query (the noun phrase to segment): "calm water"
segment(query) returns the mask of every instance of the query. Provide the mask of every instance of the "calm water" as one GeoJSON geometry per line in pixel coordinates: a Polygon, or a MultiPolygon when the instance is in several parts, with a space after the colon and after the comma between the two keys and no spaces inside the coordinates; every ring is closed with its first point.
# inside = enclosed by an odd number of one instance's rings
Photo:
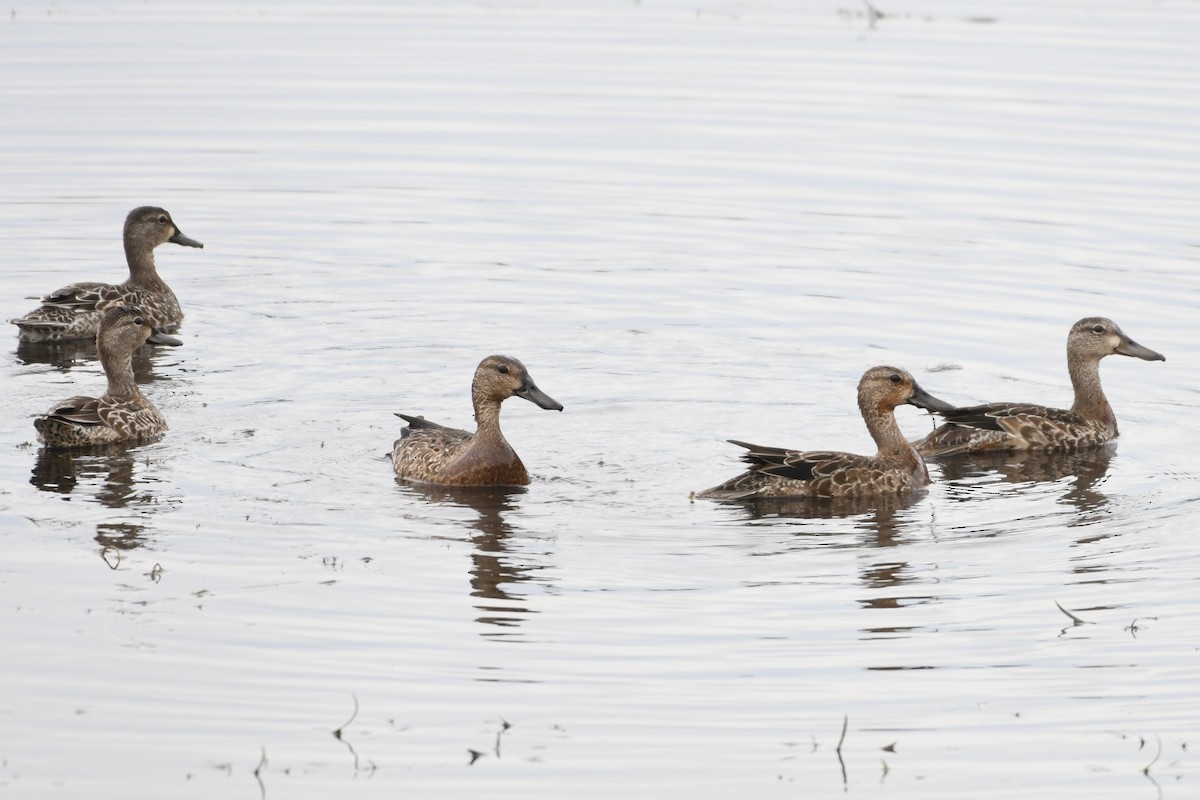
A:
{"type": "MultiPolygon", "coordinates": [[[[103,386],[91,349],[4,348],[0,459],[0,795],[25,798],[631,797],[1184,798],[1197,795],[1200,465],[1197,453],[1200,141],[1197,3],[888,3],[872,28],[859,3],[252,3],[12,4],[0,31],[0,307],[6,320],[69,280],[123,278],[120,224],[132,206],[161,203],[205,250],[162,246],[158,266],[185,306],[184,345],[139,359],[139,380],[172,425],[162,442],[112,453],[61,455],[38,449],[30,418],[61,398],[103,386]],[[1101,371],[1124,433],[1118,448],[1071,458],[978,460],[935,465],[931,491],[911,502],[842,509],[723,506],[687,498],[739,470],[729,437],[800,447],[870,450],[853,389],[866,366],[893,362],[945,400],[1070,402],[1062,349],[1069,324],[1093,313],[1110,316],[1167,363],[1110,358],[1101,371]],[[406,412],[468,426],[470,373],[492,351],[519,356],[564,414],[510,401],[504,428],[535,477],[526,491],[457,493],[396,485],[385,456],[406,412]]],[[[931,423],[907,407],[900,423],[915,438],[931,423]]]]}

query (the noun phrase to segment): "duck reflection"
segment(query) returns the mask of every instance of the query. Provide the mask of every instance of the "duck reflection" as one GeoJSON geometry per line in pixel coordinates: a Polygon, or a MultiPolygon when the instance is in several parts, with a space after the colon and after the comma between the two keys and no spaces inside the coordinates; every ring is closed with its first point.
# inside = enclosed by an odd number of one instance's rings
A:
{"type": "MultiPolygon", "coordinates": [[[[65,495],[90,493],[90,497],[103,506],[113,509],[137,508],[157,504],[158,497],[137,481],[138,452],[120,444],[85,448],[40,448],[30,482],[42,491],[65,495]]],[[[98,524],[95,539],[100,546],[100,556],[110,568],[116,569],[121,559],[121,553],[141,547],[147,542],[146,528],[142,523],[123,521],[98,524]]]]}
{"type": "Polygon", "coordinates": [[[827,520],[843,519],[852,520],[856,523],[854,527],[863,534],[863,543],[879,547],[891,547],[896,545],[908,519],[902,512],[913,506],[926,494],[923,490],[904,494],[834,498],[818,497],[762,498],[728,501],[727,505],[740,507],[748,519],[757,520],[777,518],[827,520]]]}
{"type": "Polygon", "coordinates": [[[110,568],[116,570],[120,566],[123,553],[143,546],[147,539],[145,528],[142,524],[128,522],[98,524],[95,540],[101,547],[101,557],[110,568]]]}
{"type": "Polygon", "coordinates": [[[968,490],[947,493],[951,499],[961,501],[978,501],[978,495],[968,489],[978,485],[980,478],[995,477],[1002,483],[1028,485],[1063,482],[1064,488],[1060,501],[1073,506],[1081,513],[1075,524],[1085,523],[1094,517],[1094,513],[1108,505],[1109,499],[1100,489],[1106,479],[1110,463],[1115,456],[1115,448],[1111,445],[1072,452],[1030,451],[1007,453],[975,454],[943,460],[940,464],[941,478],[952,486],[968,490]]]}
{"type": "Polygon", "coordinates": [[[93,498],[103,505],[112,508],[124,508],[132,504],[141,505],[154,502],[154,496],[135,484],[136,452],[121,444],[84,448],[40,448],[30,482],[43,491],[70,495],[80,484],[99,483],[93,498]]]}
{"type": "MultiPolygon", "coordinates": [[[[501,628],[517,628],[523,619],[522,615],[533,612],[522,604],[524,595],[510,591],[512,585],[532,580],[539,567],[519,562],[509,552],[509,538],[514,530],[504,517],[516,508],[516,499],[527,491],[524,487],[456,487],[399,483],[403,489],[430,502],[471,509],[478,514],[478,518],[470,523],[472,528],[471,539],[475,547],[471,555],[470,584],[472,597],[480,598],[475,607],[481,612],[477,622],[501,628]]],[[[501,637],[512,634],[490,630],[485,636],[501,637]]]]}
{"type": "MultiPolygon", "coordinates": [[[[45,342],[33,343],[22,341],[18,343],[16,354],[18,362],[25,365],[47,365],[60,372],[66,372],[76,367],[90,363],[99,364],[99,358],[95,341],[83,339],[58,342],[45,342]]],[[[132,360],[135,382],[140,385],[152,383],[163,378],[155,373],[154,369],[156,358],[166,352],[163,348],[150,345],[144,345],[136,351],[132,360]]]]}
{"type": "MultiPolygon", "coordinates": [[[[922,491],[912,493],[861,498],[798,498],[774,500],[757,500],[743,506],[750,519],[786,518],[812,520],[846,519],[860,536],[851,546],[861,551],[862,562],[858,569],[859,581],[870,593],[859,601],[861,608],[872,609],[898,608],[929,601],[931,596],[914,594],[909,584],[918,583],[918,577],[907,561],[896,557],[897,553],[891,549],[903,544],[928,527],[928,521],[917,520],[910,512],[926,494],[922,491]]],[[[906,627],[886,626],[861,629],[865,638],[888,637],[899,635],[910,629],[906,627]]]]}

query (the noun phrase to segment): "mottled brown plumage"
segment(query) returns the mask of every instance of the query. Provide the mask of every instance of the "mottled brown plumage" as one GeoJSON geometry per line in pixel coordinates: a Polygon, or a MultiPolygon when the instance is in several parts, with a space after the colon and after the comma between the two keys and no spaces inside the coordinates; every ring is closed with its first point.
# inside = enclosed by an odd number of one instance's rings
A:
{"type": "Polygon", "coordinates": [[[139,390],[134,380],[131,360],[133,352],[143,344],[151,334],[151,327],[139,310],[121,307],[107,309],[103,314],[97,336],[97,347],[108,384],[106,392],[99,398],[80,396],[65,400],[34,420],[39,440],[49,446],[62,447],[89,446],[143,440],[157,436],[167,429],[166,421],[155,407],[139,390]]]}
{"type": "Polygon", "coordinates": [[[895,419],[894,409],[904,403],[931,410],[950,410],[952,406],[926,393],[905,370],[888,366],[877,366],[866,371],[858,384],[858,405],[867,427],[878,448],[878,453],[872,456],[830,451],[800,451],[754,445],[734,440],[729,441],[747,449],[742,458],[751,466],[746,472],[720,485],[701,492],[698,497],[720,500],[739,500],[749,498],[806,497],[860,497],[895,493],[923,487],[929,483],[928,473],[921,458],[905,438],[895,419]]]}
{"type": "Polygon", "coordinates": [[[1074,392],[1074,402],[1070,410],[1025,403],[991,403],[959,408],[940,414],[947,422],[914,444],[923,457],[939,457],[974,452],[1032,450],[1073,450],[1101,445],[1118,437],[1117,421],[1100,384],[1099,361],[1108,355],[1117,354],[1148,360],[1166,361],[1164,356],[1133,341],[1113,322],[1107,318],[1091,317],[1080,320],[1071,327],[1067,342],[1068,369],[1074,392]]]}
{"type": "Polygon", "coordinates": [[[561,411],[563,406],[538,389],[522,363],[516,359],[500,355],[493,355],[484,359],[477,368],[472,383],[472,398],[477,428],[475,434],[426,421],[423,417],[396,414],[409,423],[394,444],[392,455],[393,466],[398,477],[408,480],[441,485],[482,486],[524,485],[530,482],[525,467],[500,430],[499,417],[501,403],[509,397],[516,396],[529,400],[542,408],[561,411]]]}
{"type": "Polygon", "coordinates": [[[168,242],[202,249],[203,244],[182,234],[166,210],[147,206],[134,209],[127,217],[124,228],[124,246],[129,269],[129,278],[121,284],[90,282],[73,283],[43,297],[41,306],[22,317],[9,321],[19,327],[21,340],[33,342],[49,342],[95,338],[104,310],[121,306],[138,308],[153,330],[151,341],[162,344],[182,344],[171,335],[177,331],[183,315],[175,295],[156,272],[153,252],[156,246],[168,242]]]}

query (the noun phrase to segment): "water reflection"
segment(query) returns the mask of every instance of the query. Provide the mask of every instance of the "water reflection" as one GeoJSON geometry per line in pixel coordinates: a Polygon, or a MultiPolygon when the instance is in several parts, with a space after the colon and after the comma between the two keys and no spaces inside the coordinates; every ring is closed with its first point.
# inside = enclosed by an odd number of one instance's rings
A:
{"type": "MultiPolygon", "coordinates": [[[[405,489],[427,501],[474,510],[479,516],[468,524],[474,529],[470,538],[475,546],[471,556],[470,580],[471,596],[483,599],[474,606],[482,613],[476,621],[501,628],[515,628],[523,621],[521,615],[532,613],[531,609],[522,605],[524,596],[508,590],[504,586],[529,581],[541,567],[519,562],[509,552],[509,538],[514,530],[504,517],[516,508],[515,500],[526,492],[525,487],[448,487],[400,483],[405,489]]],[[[484,636],[501,637],[513,635],[504,631],[488,631],[484,636]]]]}
{"type": "Polygon", "coordinates": [[[101,547],[100,556],[111,569],[116,570],[120,565],[123,553],[143,546],[147,540],[145,525],[129,522],[98,524],[95,540],[101,547]]]}
{"type": "Polygon", "coordinates": [[[910,508],[926,495],[923,490],[904,494],[867,497],[831,498],[815,497],[783,498],[759,498],[731,501],[726,504],[738,507],[745,513],[747,519],[758,520],[777,518],[782,519],[811,519],[830,520],[847,519],[855,522],[855,529],[865,534],[863,543],[881,547],[891,547],[898,543],[897,538],[907,519],[901,512],[910,508]]]}
{"type": "MultiPolygon", "coordinates": [[[[84,494],[89,486],[95,487],[89,498],[110,509],[126,509],[159,504],[157,496],[137,481],[138,451],[130,451],[126,445],[114,444],[88,448],[40,448],[29,482],[42,491],[63,495],[84,494]]],[[[119,567],[122,553],[141,547],[147,542],[146,526],[138,522],[122,521],[97,524],[95,540],[100,546],[100,556],[111,569],[119,567]]]]}
{"type": "MultiPolygon", "coordinates": [[[[927,523],[918,523],[909,512],[926,494],[923,490],[906,494],[856,498],[812,498],[760,499],[739,502],[750,519],[780,518],[829,520],[844,519],[852,523],[856,538],[851,546],[860,549],[863,563],[858,567],[858,580],[870,593],[858,602],[861,607],[871,609],[895,608],[931,601],[931,595],[914,595],[908,585],[918,581],[917,571],[893,549],[909,540],[906,532],[919,532],[927,529],[927,523]]],[[[884,626],[862,629],[865,638],[892,638],[910,631],[909,627],[884,626]]]]}
{"type": "Polygon", "coordinates": [[[135,488],[136,456],[125,446],[117,444],[86,448],[41,448],[38,453],[30,482],[42,491],[66,494],[74,492],[81,482],[85,484],[99,478],[99,486],[94,496],[99,503],[110,508],[126,508],[130,503],[143,504],[154,502],[154,496],[142,487],[135,488]]]}
{"type": "Polygon", "coordinates": [[[982,454],[951,458],[940,462],[941,478],[956,490],[946,493],[950,499],[960,501],[979,500],[977,490],[980,479],[1040,490],[1039,484],[1062,482],[1065,489],[1058,501],[1073,506],[1081,513],[1072,524],[1084,524],[1095,519],[1096,513],[1109,505],[1109,499],[1100,489],[1106,479],[1110,463],[1115,456],[1115,446],[1108,446],[1075,452],[1026,452],[982,454]]]}

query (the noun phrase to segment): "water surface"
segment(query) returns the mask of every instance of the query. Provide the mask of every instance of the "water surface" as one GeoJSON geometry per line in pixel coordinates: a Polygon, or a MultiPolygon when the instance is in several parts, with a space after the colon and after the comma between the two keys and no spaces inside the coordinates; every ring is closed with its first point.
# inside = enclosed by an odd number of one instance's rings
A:
{"type": "MultiPolygon", "coordinates": [[[[161,203],[205,249],[159,248],[158,266],[185,306],[184,347],[149,351],[136,362],[139,380],[172,426],[159,443],[68,456],[38,448],[30,419],[59,399],[103,386],[90,348],[18,348],[14,332],[3,355],[5,414],[0,420],[0,635],[0,786],[16,797],[298,797],[492,794],[501,797],[1192,797],[1197,779],[1197,454],[1198,156],[1196,4],[931,3],[888,7],[873,26],[856,4],[680,3],[409,4],[367,1],[348,6],[305,2],[15,5],[0,32],[0,160],[0,304],[7,319],[69,280],[123,278],[119,225],[132,206],[161,203]],[[926,495],[851,508],[721,505],[687,499],[740,469],[730,437],[796,447],[869,450],[853,389],[864,368],[891,362],[952,403],[1010,399],[1068,405],[1063,343],[1072,321],[1100,313],[1168,360],[1108,359],[1101,370],[1123,433],[1118,446],[1074,457],[974,459],[935,465],[926,495]],[[385,456],[406,412],[467,427],[471,371],[490,352],[514,354],[566,411],[549,414],[517,399],[505,404],[504,428],[534,476],[524,491],[460,492],[396,485],[385,456]]],[[[907,407],[900,424],[915,438],[932,423],[907,407]]]]}

